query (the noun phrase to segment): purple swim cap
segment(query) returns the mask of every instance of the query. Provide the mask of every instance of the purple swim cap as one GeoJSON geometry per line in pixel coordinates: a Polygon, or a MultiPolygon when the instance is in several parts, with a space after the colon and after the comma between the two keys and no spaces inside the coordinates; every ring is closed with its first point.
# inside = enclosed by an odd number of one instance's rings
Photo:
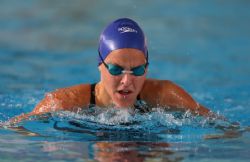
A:
{"type": "Polygon", "coordinates": [[[139,50],[142,51],[145,56],[146,59],[148,59],[148,53],[146,39],[142,30],[136,22],[128,18],[120,18],[109,24],[100,35],[99,46],[98,50],[100,55],[98,59],[99,66],[102,62],[102,61],[100,57],[102,57],[104,61],[105,59],[109,54],[111,52],[114,50],[125,48],[134,48],[139,50]]]}

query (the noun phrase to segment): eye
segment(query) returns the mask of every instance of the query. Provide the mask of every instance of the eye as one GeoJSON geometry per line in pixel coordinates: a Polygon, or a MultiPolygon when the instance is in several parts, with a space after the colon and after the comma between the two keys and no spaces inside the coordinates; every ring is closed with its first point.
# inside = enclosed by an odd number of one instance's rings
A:
{"type": "Polygon", "coordinates": [[[134,75],[139,76],[143,75],[145,72],[145,65],[142,65],[138,66],[134,68],[130,69],[132,70],[134,75]]]}
{"type": "Polygon", "coordinates": [[[110,74],[115,75],[120,75],[122,72],[123,68],[117,65],[109,64],[108,65],[108,69],[110,73],[110,74]]]}

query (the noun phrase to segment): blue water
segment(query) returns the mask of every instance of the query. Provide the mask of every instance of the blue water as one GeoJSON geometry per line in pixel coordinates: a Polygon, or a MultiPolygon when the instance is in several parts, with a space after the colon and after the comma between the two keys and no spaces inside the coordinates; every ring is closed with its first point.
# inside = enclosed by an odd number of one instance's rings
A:
{"type": "MultiPolygon", "coordinates": [[[[98,0],[88,1],[73,0],[69,2],[65,0],[56,1],[44,0],[11,1],[3,0],[0,3],[0,124],[2,125],[10,118],[20,114],[30,112],[43,97],[45,93],[58,88],[83,83],[91,83],[99,81],[99,73],[97,67],[97,49],[98,37],[103,27],[113,20],[120,17],[129,17],[135,19],[142,27],[147,35],[150,55],[149,78],[155,78],[172,80],[184,88],[198,101],[213,111],[223,115],[231,122],[240,122],[240,130],[250,125],[250,45],[250,2],[245,0],[213,0],[207,1],[203,0],[177,1],[173,0],[163,1],[158,0],[136,1],[102,1],[98,0]]],[[[163,111],[159,108],[155,108],[153,112],[144,114],[132,114],[128,111],[111,109],[103,110],[97,109],[84,111],[78,113],[60,112],[35,117],[19,124],[14,128],[0,128],[0,161],[127,161],[248,161],[249,156],[250,132],[245,132],[237,138],[207,140],[203,138],[209,134],[224,134],[217,126],[228,126],[230,123],[217,120],[209,120],[205,118],[192,116],[188,112],[183,114],[163,111]]]]}

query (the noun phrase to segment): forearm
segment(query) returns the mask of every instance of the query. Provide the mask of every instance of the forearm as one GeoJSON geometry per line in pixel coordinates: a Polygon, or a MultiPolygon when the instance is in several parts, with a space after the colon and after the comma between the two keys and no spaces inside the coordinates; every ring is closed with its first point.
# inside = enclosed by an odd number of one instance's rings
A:
{"type": "Polygon", "coordinates": [[[52,108],[53,104],[51,104],[56,102],[51,102],[51,101],[47,95],[45,98],[36,105],[32,112],[26,113],[27,114],[22,113],[21,115],[17,116],[14,117],[9,120],[8,123],[9,125],[13,125],[18,123],[24,120],[28,120],[31,116],[43,114],[48,112],[52,112],[53,106],[52,108]]]}
{"type": "Polygon", "coordinates": [[[24,113],[18,116],[16,116],[10,119],[6,124],[10,125],[14,125],[24,120],[28,120],[30,117],[34,115],[34,113],[32,112],[30,113],[24,114],[24,113]]]}
{"type": "Polygon", "coordinates": [[[214,114],[212,111],[205,107],[201,105],[200,104],[199,110],[200,111],[198,111],[200,115],[207,116],[215,116],[215,112],[214,114]]]}

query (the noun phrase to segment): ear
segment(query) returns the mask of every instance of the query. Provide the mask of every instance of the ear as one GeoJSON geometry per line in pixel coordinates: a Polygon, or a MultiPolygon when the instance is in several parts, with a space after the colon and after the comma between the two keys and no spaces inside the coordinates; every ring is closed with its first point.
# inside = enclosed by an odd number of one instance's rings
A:
{"type": "Polygon", "coordinates": [[[147,74],[149,69],[148,67],[150,66],[147,66],[145,70],[146,75],[147,74]]]}
{"type": "Polygon", "coordinates": [[[99,72],[103,71],[104,65],[102,64],[98,66],[98,68],[99,72]]]}
{"type": "Polygon", "coordinates": [[[147,69],[146,67],[145,72],[143,76],[147,77],[148,73],[148,67],[147,69]]]}

